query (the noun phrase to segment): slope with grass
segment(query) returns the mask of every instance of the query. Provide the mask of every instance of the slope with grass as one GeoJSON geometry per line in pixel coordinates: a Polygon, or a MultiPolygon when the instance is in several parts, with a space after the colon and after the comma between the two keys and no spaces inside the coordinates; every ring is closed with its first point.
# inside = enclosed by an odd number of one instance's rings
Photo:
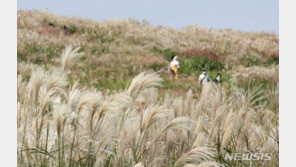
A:
{"type": "Polygon", "coordinates": [[[18,46],[17,57],[18,65],[17,104],[18,162],[19,166],[104,166],[108,167],[127,166],[188,166],[278,166],[279,143],[278,126],[279,99],[278,82],[278,35],[269,33],[250,33],[228,30],[216,30],[195,26],[191,26],[178,30],[167,27],[149,25],[146,21],[127,20],[112,20],[101,22],[57,15],[41,11],[18,11],[18,46]],[[222,86],[210,84],[201,91],[196,81],[202,67],[207,68],[212,79],[217,72],[222,72],[224,82],[222,86]],[[224,158],[226,153],[271,153],[271,161],[242,160],[242,161],[228,160],[224,158]],[[179,57],[181,65],[179,80],[171,81],[167,73],[169,58],[176,53],[179,57]]]}
{"type": "MultiPolygon", "coordinates": [[[[233,76],[233,72],[237,73],[240,69],[256,66],[260,71],[273,70],[275,75],[270,80],[277,82],[279,53],[278,39],[278,35],[264,32],[258,33],[250,33],[228,30],[215,30],[197,26],[189,26],[180,30],[176,30],[169,27],[156,26],[151,26],[145,21],[140,22],[136,20],[127,19],[123,20],[112,20],[100,22],[71,17],[59,16],[47,12],[37,11],[18,11],[18,73],[26,73],[25,69],[30,69],[23,66],[32,65],[44,65],[46,69],[53,68],[59,65],[58,58],[65,47],[74,44],[81,47],[79,52],[84,52],[77,64],[71,67],[70,83],[78,79],[80,83],[89,87],[95,87],[102,91],[106,89],[117,90],[125,88],[134,76],[144,71],[160,71],[161,75],[164,79],[164,84],[163,91],[168,91],[174,89],[184,94],[190,89],[197,91],[196,81],[202,67],[207,68],[211,78],[214,78],[217,72],[221,72],[227,85],[233,76]],[[180,80],[173,84],[169,79],[167,72],[170,57],[175,54],[179,55],[179,59],[181,63],[180,76],[180,80]]],[[[264,84],[263,80],[251,76],[247,79],[241,81],[245,83],[239,83],[239,86],[244,86],[248,84],[250,78],[264,84]]],[[[255,70],[251,68],[247,70],[255,70]]]]}

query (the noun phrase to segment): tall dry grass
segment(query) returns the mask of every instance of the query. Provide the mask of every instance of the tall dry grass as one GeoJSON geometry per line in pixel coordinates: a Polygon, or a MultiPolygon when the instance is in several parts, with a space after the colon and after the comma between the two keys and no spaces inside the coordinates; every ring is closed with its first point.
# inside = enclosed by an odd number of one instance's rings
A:
{"type": "MultiPolygon", "coordinates": [[[[278,166],[279,143],[278,122],[278,86],[270,87],[264,92],[260,87],[241,89],[236,85],[242,80],[247,80],[251,77],[263,83],[267,80],[278,83],[278,66],[271,64],[267,66],[245,67],[237,66],[243,57],[249,57],[253,60],[278,59],[278,35],[270,33],[250,33],[228,30],[214,30],[195,25],[176,30],[168,27],[156,26],[130,19],[112,20],[101,22],[70,17],[62,17],[46,12],[20,10],[18,14],[18,42],[17,129],[18,139],[17,152],[18,166],[137,166],[187,166],[278,166]],[[157,91],[166,82],[159,76],[163,73],[145,72],[152,66],[166,68],[167,61],[164,56],[152,51],[156,48],[161,51],[168,49],[180,53],[214,55],[225,62],[225,73],[232,73],[230,89],[209,85],[200,94],[186,88],[185,96],[174,96],[157,91]],[[226,153],[236,153],[272,153],[272,161],[232,161],[224,159],[226,153]],[[94,85],[114,78],[118,81],[130,81],[126,87],[115,92],[102,92],[94,88],[94,85]],[[74,65],[75,58],[80,58],[74,65]],[[62,29],[65,24],[68,29],[62,29]],[[83,85],[78,82],[86,81],[83,85]]],[[[179,84],[185,85],[191,81],[194,85],[195,79],[192,75],[185,79],[180,78],[179,84]]]]}
{"type": "MultiPolygon", "coordinates": [[[[18,144],[17,154],[19,166],[139,166],[244,166],[248,165],[259,166],[278,166],[278,146],[279,142],[278,129],[278,113],[265,109],[269,102],[261,103],[263,97],[278,96],[278,89],[273,89],[273,92],[264,92],[259,89],[245,90],[234,87],[231,92],[226,92],[225,88],[212,85],[205,87],[200,95],[194,98],[194,93],[190,90],[185,98],[181,97],[174,97],[167,95],[162,101],[158,96],[157,87],[161,86],[162,80],[157,73],[142,73],[135,77],[126,89],[113,93],[103,93],[95,89],[90,89],[80,86],[77,82],[72,85],[68,83],[65,69],[71,62],[71,58],[67,60],[62,56],[60,69],[46,70],[40,66],[32,69],[30,79],[25,81],[20,74],[18,80],[18,115],[17,122],[18,144]],[[232,161],[224,159],[225,154],[234,152],[245,153],[261,152],[266,153],[272,153],[272,161],[232,161]]],[[[75,50],[69,49],[63,53],[75,55],[75,50]]]]}

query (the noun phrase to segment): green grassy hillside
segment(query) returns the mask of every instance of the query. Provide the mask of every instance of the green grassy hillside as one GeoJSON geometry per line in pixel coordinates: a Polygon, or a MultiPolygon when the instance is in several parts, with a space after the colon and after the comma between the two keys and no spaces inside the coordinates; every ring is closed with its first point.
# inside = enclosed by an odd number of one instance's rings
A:
{"type": "Polygon", "coordinates": [[[183,94],[190,89],[198,92],[197,82],[197,78],[200,73],[200,68],[204,67],[208,69],[209,76],[213,79],[218,72],[222,73],[225,85],[236,84],[240,87],[264,85],[264,87],[278,83],[279,41],[278,35],[270,33],[260,32],[248,33],[239,31],[225,30],[215,30],[197,26],[191,26],[178,30],[169,27],[155,26],[151,26],[145,21],[140,21],[128,19],[122,20],[111,20],[100,22],[72,17],[58,16],[47,12],[37,11],[18,11],[17,33],[18,37],[17,50],[18,72],[29,77],[31,66],[45,66],[46,69],[59,66],[59,58],[64,48],[69,45],[76,45],[82,48],[78,51],[83,53],[79,60],[71,69],[70,82],[77,80],[82,84],[88,87],[95,87],[102,91],[108,89],[113,90],[117,90],[125,88],[134,76],[144,71],[159,71],[164,80],[164,86],[160,89],[167,92],[175,91],[183,94]],[[177,82],[172,82],[167,73],[167,69],[171,55],[178,55],[181,65],[180,74],[180,78],[177,82]]]}

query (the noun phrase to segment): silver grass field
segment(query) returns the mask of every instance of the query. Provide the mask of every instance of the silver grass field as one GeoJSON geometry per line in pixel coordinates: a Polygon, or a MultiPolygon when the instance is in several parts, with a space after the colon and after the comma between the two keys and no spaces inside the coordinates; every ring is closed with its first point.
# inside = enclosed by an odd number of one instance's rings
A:
{"type": "MultiPolygon", "coordinates": [[[[136,73],[124,88],[114,91],[102,91],[93,86],[87,86],[78,82],[79,72],[84,75],[85,71],[73,70],[73,66],[79,66],[79,59],[89,51],[80,52],[80,46],[93,45],[82,40],[77,35],[66,39],[77,44],[65,46],[52,61],[53,66],[43,65],[35,65],[29,61],[23,62],[18,62],[17,93],[17,152],[18,166],[63,166],[134,167],[219,167],[242,166],[279,166],[279,134],[278,130],[279,116],[278,109],[279,91],[278,86],[272,87],[267,91],[259,86],[246,89],[242,89],[235,84],[231,84],[230,89],[223,85],[208,84],[200,92],[188,88],[183,96],[177,96],[168,92],[160,92],[164,84],[163,73],[136,69],[136,73]],[[272,156],[270,160],[226,160],[225,156],[232,153],[268,153],[272,156]]],[[[253,76],[273,77],[278,75],[278,64],[271,67],[250,66],[252,67],[234,66],[230,83],[236,83],[239,79],[253,76]]],[[[177,47],[181,49],[186,46],[194,44],[194,39],[180,40],[178,44],[171,41],[178,37],[172,36],[170,41],[160,37],[168,35],[169,31],[157,31],[147,26],[145,33],[141,38],[152,38],[158,40],[153,42],[158,43],[162,46],[177,47]],[[147,35],[151,31],[155,32],[153,37],[147,35]]],[[[222,51],[231,50],[227,58],[229,63],[235,62],[237,58],[245,54],[246,50],[240,48],[248,42],[244,42],[213,47],[204,43],[200,46],[222,51]]],[[[18,52],[25,48],[23,41],[41,43],[48,46],[58,43],[62,43],[62,38],[57,41],[51,41],[44,38],[38,41],[33,31],[23,30],[18,30],[18,52]]],[[[263,52],[270,48],[277,50],[272,43],[264,40],[249,44],[263,52]]],[[[109,46],[114,51],[134,49],[140,54],[146,54],[142,47],[134,48],[128,45],[116,48],[113,43],[109,46]]],[[[214,38],[220,40],[220,34],[216,32],[207,34],[214,38]]],[[[106,56],[99,60],[112,64],[113,60],[106,56]]],[[[109,27],[120,23],[110,21],[109,27]]],[[[234,41],[240,37],[233,36],[229,41],[234,41]]],[[[191,36],[183,32],[179,32],[178,35],[191,36]]],[[[21,19],[18,24],[25,25],[21,19]]],[[[86,26],[93,26],[92,21],[86,26]]],[[[33,17],[41,17],[42,13],[33,17]]],[[[130,31],[129,34],[139,30],[130,31]]],[[[127,26],[131,25],[123,21],[127,26]]],[[[51,15],[47,16],[56,18],[51,15]]],[[[95,78],[92,82],[96,82],[95,78]]]]}

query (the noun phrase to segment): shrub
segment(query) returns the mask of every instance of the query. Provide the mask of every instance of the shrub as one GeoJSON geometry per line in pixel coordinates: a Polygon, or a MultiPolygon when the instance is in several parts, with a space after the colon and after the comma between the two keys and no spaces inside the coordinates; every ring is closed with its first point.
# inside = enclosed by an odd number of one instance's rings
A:
{"type": "Polygon", "coordinates": [[[149,68],[151,68],[155,71],[157,71],[167,66],[164,65],[166,64],[161,64],[155,63],[149,66],[149,68]]]}
{"type": "Polygon", "coordinates": [[[257,66],[261,64],[263,62],[261,61],[257,58],[247,57],[241,57],[240,60],[241,63],[247,67],[253,66],[256,65],[257,66]]]}
{"type": "Polygon", "coordinates": [[[156,47],[153,47],[151,50],[151,52],[159,54],[163,56],[166,60],[170,61],[172,56],[178,55],[177,54],[177,52],[173,51],[174,50],[168,49],[162,50],[156,47]]]}
{"type": "Polygon", "coordinates": [[[188,74],[195,73],[193,72],[199,71],[203,68],[204,68],[208,70],[221,70],[225,67],[224,66],[221,62],[217,60],[213,60],[209,58],[201,56],[193,56],[195,57],[191,57],[187,58],[180,62],[180,67],[181,65],[180,72],[188,74]]]}
{"type": "Polygon", "coordinates": [[[200,56],[206,57],[212,60],[223,60],[224,58],[222,56],[215,53],[210,50],[206,49],[194,48],[195,49],[191,49],[180,52],[180,56],[181,55],[185,57],[200,56]]]}
{"type": "Polygon", "coordinates": [[[66,26],[65,31],[69,33],[69,34],[73,34],[77,32],[77,28],[75,26],[69,25],[70,26],[66,26]]]}
{"type": "Polygon", "coordinates": [[[267,61],[268,64],[273,64],[278,65],[279,63],[279,57],[270,57],[267,61]]]}
{"type": "Polygon", "coordinates": [[[269,57],[264,60],[260,60],[259,58],[247,57],[244,57],[240,58],[240,64],[242,64],[247,67],[256,66],[261,66],[259,65],[267,66],[272,64],[277,65],[279,64],[279,57],[269,57]]]}

